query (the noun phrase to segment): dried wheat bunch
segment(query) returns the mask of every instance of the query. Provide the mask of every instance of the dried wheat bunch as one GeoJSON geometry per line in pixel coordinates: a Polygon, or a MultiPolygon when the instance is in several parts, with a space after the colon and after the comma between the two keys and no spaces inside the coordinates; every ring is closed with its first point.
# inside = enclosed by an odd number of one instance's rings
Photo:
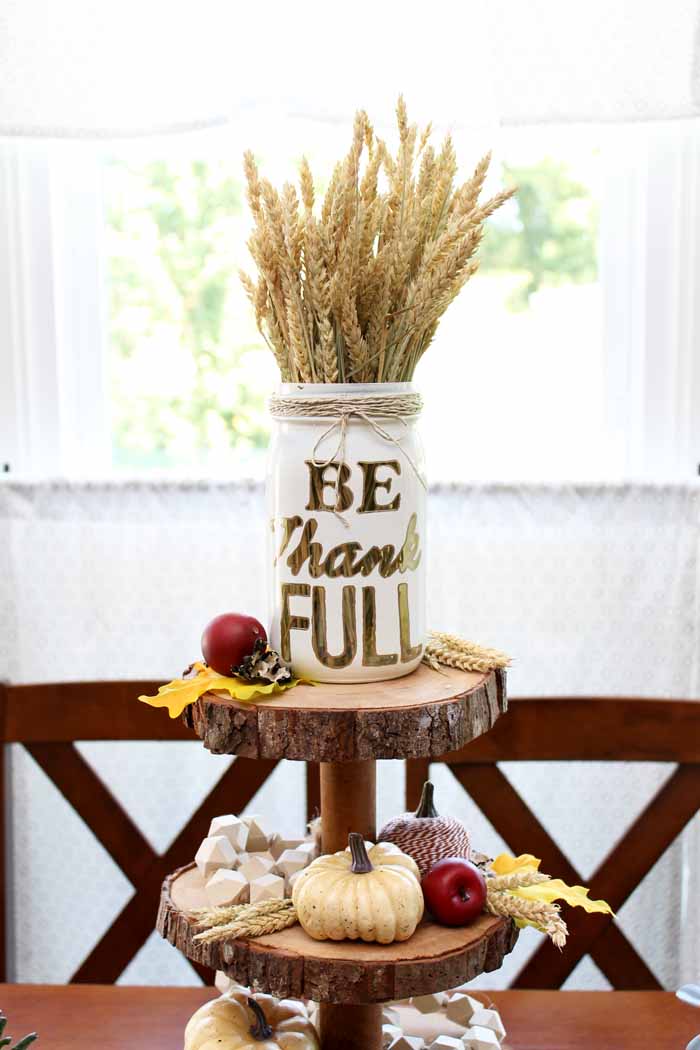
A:
{"type": "Polygon", "coordinates": [[[289,907],[289,898],[271,899],[254,904],[246,903],[191,909],[188,914],[197,921],[197,925],[201,927],[208,927],[226,924],[250,913],[260,914],[272,914],[278,911],[283,911],[289,907]]]}
{"type": "Polygon", "coordinates": [[[280,931],[298,923],[297,915],[291,899],[285,898],[265,901],[255,904],[242,905],[198,910],[192,913],[199,926],[208,927],[194,937],[196,942],[210,943],[229,938],[253,938],[280,931]]]}
{"type": "Polygon", "coordinates": [[[301,161],[299,193],[287,182],[280,193],[260,174],[251,152],[243,157],[248,201],[255,225],[248,245],[259,275],[255,281],[242,272],[241,279],[254,310],[257,325],[276,359],[284,382],[390,382],[410,380],[418,362],[430,344],[442,314],[477,268],[476,256],[486,219],[515,192],[509,189],[480,204],[479,200],[491,157],[485,156],[465,184],[456,185],[457,160],[449,135],[437,151],[430,143],[430,126],[421,133],[409,122],[402,97],[397,104],[399,144],[395,157],[375,134],[366,112],[356,113],[350,152],[336,166],[322,202],[317,210],[313,177],[307,162],[301,161]]]}
{"type": "Polygon", "coordinates": [[[559,904],[527,899],[509,892],[491,891],[490,880],[487,884],[489,888],[486,907],[491,914],[512,918],[535,926],[550,937],[555,946],[561,948],[566,944],[568,929],[560,914],[559,904]]]}
{"type": "Polygon", "coordinates": [[[449,633],[430,631],[422,660],[437,671],[440,665],[448,666],[468,671],[486,672],[509,666],[510,658],[504,653],[496,649],[486,648],[449,633]]]}
{"type": "Polygon", "coordinates": [[[521,870],[502,875],[497,875],[490,877],[487,883],[489,892],[497,892],[510,891],[531,886],[550,881],[550,876],[535,870],[521,870]]]}

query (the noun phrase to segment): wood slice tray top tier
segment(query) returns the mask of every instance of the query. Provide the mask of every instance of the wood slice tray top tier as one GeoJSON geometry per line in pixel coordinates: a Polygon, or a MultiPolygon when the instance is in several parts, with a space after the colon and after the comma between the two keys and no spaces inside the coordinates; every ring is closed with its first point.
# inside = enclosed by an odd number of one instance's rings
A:
{"type": "Polygon", "coordinates": [[[468,672],[447,668],[436,671],[424,665],[406,677],[371,684],[301,685],[257,704],[238,702],[223,694],[207,693],[185,711],[184,720],[201,738],[206,748],[216,754],[234,754],[252,758],[283,759],[330,762],[439,756],[459,748],[489,730],[507,706],[504,670],[487,673],[468,672]]]}
{"type": "Polygon", "coordinates": [[[163,884],[157,926],[161,935],[193,961],[223,972],[242,984],[280,997],[308,998],[319,1002],[353,1004],[376,1003],[444,990],[471,980],[481,973],[498,969],[518,938],[512,921],[485,915],[467,928],[446,928],[425,919],[409,941],[387,945],[312,940],[298,925],[281,932],[251,940],[226,940],[211,944],[199,944],[194,941],[197,929],[185,909],[192,907],[203,883],[194,864],[176,871],[163,884]]]}

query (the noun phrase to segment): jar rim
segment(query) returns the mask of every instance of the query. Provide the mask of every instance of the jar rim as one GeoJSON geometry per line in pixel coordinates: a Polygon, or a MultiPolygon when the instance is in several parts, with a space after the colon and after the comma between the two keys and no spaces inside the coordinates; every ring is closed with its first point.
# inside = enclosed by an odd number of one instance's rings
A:
{"type": "Polygon", "coordinates": [[[416,389],[413,382],[397,382],[395,383],[279,383],[276,392],[278,396],[301,399],[322,396],[331,396],[335,397],[372,395],[385,396],[393,394],[400,394],[413,393],[416,389]]]}

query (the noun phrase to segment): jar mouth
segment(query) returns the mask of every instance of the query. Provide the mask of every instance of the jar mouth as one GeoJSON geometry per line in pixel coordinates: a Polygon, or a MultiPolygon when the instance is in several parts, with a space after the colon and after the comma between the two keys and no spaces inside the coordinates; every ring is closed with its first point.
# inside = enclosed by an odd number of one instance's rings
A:
{"type": "Polygon", "coordinates": [[[359,397],[365,395],[388,396],[395,394],[404,394],[416,392],[413,382],[398,382],[394,383],[279,383],[275,394],[282,397],[289,398],[339,397],[350,396],[359,397]]]}

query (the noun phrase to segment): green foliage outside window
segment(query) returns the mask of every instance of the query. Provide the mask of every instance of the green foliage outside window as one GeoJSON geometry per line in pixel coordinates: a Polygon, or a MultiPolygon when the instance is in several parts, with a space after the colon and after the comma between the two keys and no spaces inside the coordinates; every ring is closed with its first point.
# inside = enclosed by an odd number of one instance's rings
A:
{"type": "MultiPolygon", "coordinates": [[[[111,365],[115,465],[127,468],[202,467],[214,449],[220,453],[261,450],[267,442],[268,428],[264,405],[265,387],[258,370],[270,364],[238,281],[237,268],[244,261],[245,241],[241,183],[230,176],[231,163],[172,160],[138,165],[115,160],[107,166],[111,365]]],[[[504,166],[504,183],[518,185],[518,195],[490,221],[481,249],[481,274],[510,277],[509,309],[526,310],[533,294],[543,287],[596,281],[597,212],[589,188],[572,177],[566,165],[548,158],[528,166],[504,166]]]]}
{"type": "Polygon", "coordinates": [[[518,193],[491,221],[481,249],[480,272],[486,274],[508,273],[522,275],[522,281],[509,298],[509,307],[515,310],[524,309],[530,304],[530,297],[542,287],[573,283],[588,283],[597,280],[597,252],[598,220],[597,211],[588,187],[571,177],[565,164],[546,158],[534,166],[504,166],[504,182],[518,185],[518,193]]]}
{"type": "Polygon", "coordinates": [[[110,204],[108,217],[110,298],[115,462],[124,466],[198,465],[213,444],[259,448],[267,442],[263,395],[250,381],[251,370],[241,368],[246,353],[260,349],[247,306],[239,293],[236,263],[240,253],[242,198],[240,182],[229,177],[226,166],[208,163],[168,161],[140,166],[116,163],[107,170],[110,204]]]}

